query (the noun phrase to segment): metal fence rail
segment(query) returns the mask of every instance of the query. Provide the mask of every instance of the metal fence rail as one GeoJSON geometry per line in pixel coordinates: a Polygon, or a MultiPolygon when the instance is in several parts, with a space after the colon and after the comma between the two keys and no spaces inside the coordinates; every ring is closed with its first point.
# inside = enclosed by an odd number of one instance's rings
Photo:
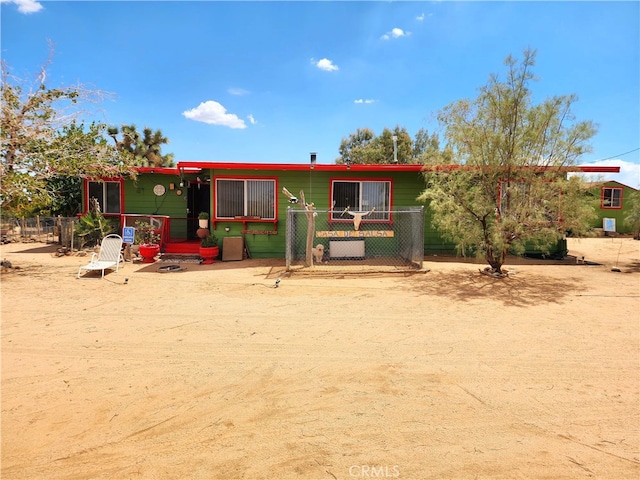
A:
{"type": "Polygon", "coordinates": [[[314,271],[349,272],[357,273],[368,270],[414,270],[422,268],[424,255],[424,212],[422,206],[396,210],[368,212],[341,212],[330,210],[306,210],[289,208],[287,212],[286,237],[286,267],[288,271],[295,267],[308,268],[314,271]]]}
{"type": "Polygon", "coordinates": [[[33,241],[56,243],[70,243],[73,230],[73,223],[78,221],[76,217],[42,217],[38,216],[30,218],[25,218],[7,217],[3,216],[1,221],[0,232],[2,242],[33,241]]]}

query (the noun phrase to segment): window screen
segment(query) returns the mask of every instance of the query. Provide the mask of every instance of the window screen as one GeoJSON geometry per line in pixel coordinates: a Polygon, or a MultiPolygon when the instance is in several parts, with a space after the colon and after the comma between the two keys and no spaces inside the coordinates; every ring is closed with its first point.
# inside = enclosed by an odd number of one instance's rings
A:
{"type": "Polygon", "coordinates": [[[367,220],[389,220],[391,182],[387,181],[333,181],[332,198],[333,211],[332,218],[337,219],[344,218],[343,213],[346,209],[353,211],[370,211],[375,209],[376,211],[368,216],[367,220]]]}
{"type": "Polygon", "coordinates": [[[256,216],[265,219],[275,219],[275,180],[227,179],[218,179],[216,182],[216,218],[233,218],[237,216],[256,216]]]}

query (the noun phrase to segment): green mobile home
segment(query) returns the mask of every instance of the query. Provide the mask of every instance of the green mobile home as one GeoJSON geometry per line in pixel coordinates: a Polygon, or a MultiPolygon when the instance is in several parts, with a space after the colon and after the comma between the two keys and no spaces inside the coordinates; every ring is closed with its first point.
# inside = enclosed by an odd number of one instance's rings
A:
{"type": "MultiPolygon", "coordinates": [[[[307,203],[312,202],[318,210],[329,211],[331,224],[349,223],[354,220],[339,214],[347,208],[356,211],[392,211],[421,205],[416,199],[425,187],[420,165],[390,164],[363,165],[359,164],[273,164],[206,162],[181,162],[174,168],[140,168],[137,179],[110,178],[96,180],[86,179],[84,185],[84,212],[91,197],[97,198],[103,213],[120,221],[120,227],[133,226],[138,219],[150,220],[162,234],[162,250],[167,253],[197,253],[198,214],[206,211],[210,217],[210,228],[220,238],[227,236],[242,236],[253,258],[283,258],[285,254],[285,240],[287,212],[292,204],[282,192],[283,186],[296,196],[303,190],[307,203]]],[[[454,245],[443,240],[431,224],[430,212],[427,207],[424,211],[424,253],[454,253],[454,245]]],[[[375,214],[362,218],[363,225],[394,222],[390,215],[375,214]]]]}
{"type": "MultiPolygon", "coordinates": [[[[210,216],[210,227],[218,237],[243,235],[253,258],[282,258],[285,253],[285,233],[287,209],[293,206],[281,192],[284,187],[297,195],[303,190],[307,202],[313,202],[318,210],[346,208],[344,197],[348,198],[349,207],[354,210],[365,210],[375,204],[378,210],[388,210],[419,205],[415,198],[425,189],[420,165],[337,165],[198,163],[182,163],[174,168],[140,168],[138,178],[134,180],[116,178],[85,180],[84,197],[85,212],[90,197],[97,198],[106,216],[121,217],[121,226],[134,226],[137,218],[150,219],[163,227],[163,250],[179,252],[188,250],[187,245],[198,240],[196,235],[198,213],[207,212],[210,216]]],[[[426,212],[424,245],[427,252],[453,252],[453,246],[441,240],[430,224],[430,215],[426,212]]],[[[335,219],[346,223],[352,219],[335,219]]],[[[364,219],[363,224],[373,220],[364,219]]]]}

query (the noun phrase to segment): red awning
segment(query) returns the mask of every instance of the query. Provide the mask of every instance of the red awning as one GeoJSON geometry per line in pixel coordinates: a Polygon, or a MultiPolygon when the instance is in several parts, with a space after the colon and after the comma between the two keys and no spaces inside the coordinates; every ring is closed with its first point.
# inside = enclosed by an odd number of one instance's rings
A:
{"type": "MultiPolygon", "coordinates": [[[[138,170],[143,173],[149,173],[180,174],[180,169],[185,173],[198,173],[204,169],[235,170],[249,170],[264,171],[268,170],[285,171],[308,171],[312,170],[341,172],[346,170],[360,172],[421,172],[424,166],[420,164],[308,164],[245,163],[195,161],[197,162],[184,161],[178,163],[177,168],[158,168],[142,167],[138,170]]],[[[620,173],[620,167],[612,166],[573,166],[561,168],[566,172],[601,173],[620,173]]],[[[458,169],[461,165],[441,165],[437,169],[458,169]]]]}

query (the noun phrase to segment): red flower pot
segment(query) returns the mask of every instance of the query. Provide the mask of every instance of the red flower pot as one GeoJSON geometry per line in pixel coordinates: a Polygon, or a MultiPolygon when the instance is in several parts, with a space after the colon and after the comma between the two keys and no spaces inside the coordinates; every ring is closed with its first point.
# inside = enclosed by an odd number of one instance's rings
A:
{"type": "Polygon", "coordinates": [[[142,262],[145,263],[151,263],[155,262],[155,257],[159,254],[160,250],[160,246],[157,244],[141,244],[139,247],[139,252],[143,259],[142,262]]]}
{"type": "Polygon", "coordinates": [[[201,246],[199,250],[200,255],[203,260],[202,264],[212,264],[219,254],[219,246],[209,247],[203,247],[201,246]]]}

